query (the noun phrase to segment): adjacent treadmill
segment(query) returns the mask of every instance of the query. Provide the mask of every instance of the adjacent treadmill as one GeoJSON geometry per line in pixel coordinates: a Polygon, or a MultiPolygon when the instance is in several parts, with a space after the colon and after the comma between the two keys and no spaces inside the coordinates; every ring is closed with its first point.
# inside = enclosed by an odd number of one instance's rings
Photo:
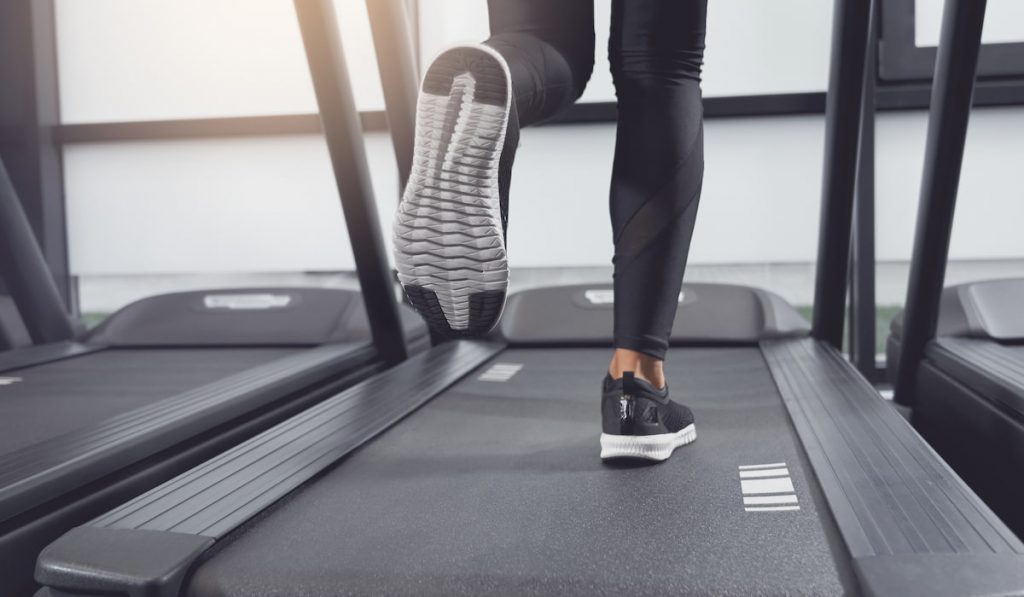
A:
{"type": "MultiPolygon", "coordinates": [[[[253,288],[183,292],[147,298],[124,307],[90,333],[68,316],[3,165],[0,161],[0,277],[9,296],[0,298],[0,359],[0,594],[25,594],[32,585],[32,566],[40,550],[62,533],[151,488],[366,377],[402,360],[406,351],[420,352],[431,344],[424,324],[409,308],[394,309],[400,328],[369,319],[361,292],[321,288],[253,288]]],[[[371,308],[395,307],[395,286],[385,273],[361,287],[374,292],[371,308]]]]}
{"type": "MultiPolygon", "coordinates": [[[[599,389],[609,353],[613,293],[610,286],[545,288],[512,295],[498,335],[489,340],[445,342],[316,406],[69,533],[45,549],[36,566],[41,595],[202,595],[755,594],[979,595],[1024,593],[1024,546],[836,350],[842,335],[858,126],[869,16],[868,2],[838,0],[827,121],[826,161],[814,323],[811,327],[777,296],[754,288],[686,284],[680,301],[669,357],[672,392],[697,412],[698,440],[661,464],[602,464],[599,455],[599,389]]],[[[318,89],[346,80],[331,0],[295,0],[302,30],[318,89]]],[[[403,0],[372,0],[398,10],[403,0]]]]}
{"type": "Polygon", "coordinates": [[[980,45],[985,2],[959,2],[955,22],[946,21],[936,74],[916,235],[905,312],[893,321],[887,347],[888,367],[895,384],[895,400],[912,409],[911,422],[922,435],[1019,536],[1024,536],[1024,308],[1024,279],[991,280],[943,288],[946,265],[980,45]]]}

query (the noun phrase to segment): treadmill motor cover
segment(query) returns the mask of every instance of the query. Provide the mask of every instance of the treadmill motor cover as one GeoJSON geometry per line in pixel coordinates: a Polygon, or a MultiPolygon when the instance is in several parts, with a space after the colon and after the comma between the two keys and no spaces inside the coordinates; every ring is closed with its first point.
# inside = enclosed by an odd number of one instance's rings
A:
{"type": "MultiPolygon", "coordinates": [[[[684,285],[679,297],[677,313],[670,338],[670,344],[749,344],[771,339],[806,336],[810,330],[808,322],[779,295],[760,289],[734,285],[696,283],[684,285]]],[[[613,340],[614,291],[611,284],[593,284],[537,288],[519,292],[510,296],[500,327],[500,335],[512,345],[576,344],[593,345],[609,345],[613,340]]]]}
{"type": "MultiPolygon", "coordinates": [[[[90,343],[120,347],[193,346],[313,346],[335,342],[357,342],[370,340],[371,336],[362,296],[358,291],[326,288],[247,288],[182,292],[150,297],[131,304],[112,315],[88,337],[90,343]]],[[[404,308],[400,310],[407,338],[426,337],[426,327],[411,309],[404,308]]]]}
{"type": "MultiPolygon", "coordinates": [[[[937,337],[962,337],[988,339],[1003,343],[1024,341],[1024,279],[1005,279],[964,284],[945,288],[941,299],[937,337]]],[[[890,328],[893,338],[902,337],[903,315],[901,311],[892,322],[890,328]]]]}

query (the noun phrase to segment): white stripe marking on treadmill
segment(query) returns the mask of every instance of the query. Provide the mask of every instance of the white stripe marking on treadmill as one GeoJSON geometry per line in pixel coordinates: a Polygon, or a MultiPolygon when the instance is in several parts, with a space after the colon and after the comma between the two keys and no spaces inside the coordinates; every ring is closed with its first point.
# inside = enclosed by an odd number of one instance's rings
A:
{"type": "Polygon", "coordinates": [[[756,470],[740,471],[740,479],[751,478],[780,477],[788,477],[789,473],[788,468],[782,468],[764,469],[756,470]]]}
{"type": "Polygon", "coordinates": [[[752,465],[744,465],[738,466],[739,470],[748,470],[765,469],[772,468],[785,467],[787,463],[783,462],[766,464],[752,465]]]}
{"type": "Polygon", "coordinates": [[[478,377],[478,380],[492,382],[508,382],[517,372],[523,368],[523,364],[511,363],[496,363],[478,377]]]}
{"type": "Polygon", "coordinates": [[[738,466],[745,512],[786,511],[796,511],[800,509],[788,468],[785,462],[778,463],[738,466]]]}
{"type": "Polygon", "coordinates": [[[744,506],[770,505],[789,504],[797,504],[797,498],[795,494],[785,494],[783,495],[772,495],[750,496],[744,496],[744,506]]]}
{"type": "Polygon", "coordinates": [[[0,386],[12,385],[23,380],[17,377],[0,377],[0,386]]]}
{"type": "Polygon", "coordinates": [[[744,495],[757,494],[780,493],[790,493],[795,491],[791,480],[788,476],[783,478],[747,480],[741,480],[741,487],[744,495]]]}

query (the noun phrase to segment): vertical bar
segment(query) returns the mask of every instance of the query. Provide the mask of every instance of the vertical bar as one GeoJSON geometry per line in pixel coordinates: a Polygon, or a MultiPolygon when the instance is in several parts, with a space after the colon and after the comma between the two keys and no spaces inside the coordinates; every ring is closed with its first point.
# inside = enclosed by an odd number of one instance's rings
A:
{"type": "Polygon", "coordinates": [[[850,281],[850,332],[849,337],[851,361],[867,380],[874,382],[878,379],[876,361],[875,243],[874,222],[875,184],[875,136],[877,56],[879,21],[879,8],[877,0],[873,4],[869,31],[864,84],[864,95],[861,119],[860,143],[853,223],[852,267],[850,281]]]}
{"type": "Polygon", "coordinates": [[[19,192],[22,205],[64,303],[70,305],[71,296],[67,246],[63,177],[60,149],[53,139],[53,131],[60,123],[57,68],[57,50],[54,0],[6,0],[0,3],[0,23],[3,29],[0,39],[0,84],[15,93],[0,93],[0,158],[4,159],[14,186],[19,192]]]}
{"type": "Polygon", "coordinates": [[[826,104],[823,184],[813,317],[813,336],[838,348],[842,346],[850,252],[853,201],[856,178],[860,126],[863,98],[864,70],[870,15],[870,2],[866,0],[834,0],[834,10],[829,85],[826,104]]]}
{"type": "Polygon", "coordinates": [[[398,166],[401,194],[409,177],[412,165],[415,128],[415,114],[419,79],[415,53],[412,43],[413,36],[405,0],[366,0],[367,7],[385,102],[389,129],[398,166]]]}
{"type": "Polygon", "coordinates": [[[15,192],[12,182],[2,161],[0,161],[0,274],[16,306],[33,342],[39,344],[69,340],[74,336],[74,330],[57,286],[47,267],[43,253],[35,239],[28,219],[15,192]]]}
{"type": "Polygon", "coordinates": [[[986,6],[986,0],[946,0],[933,84],[921,190],[906,302],[895,393],[896,402],[913,407],[917,372],[926,345],[935,335],[968,125],[972,102],[986,6]]]}
{"type": "Polygon", "coordinates": [[[374,343],[381,357],[388,363],[396,363],[407,357],[404,336],[372,189],[360,122],[352,90],[332,0],[294,0],[297,15],[317,99],[324,132],[355,258],[356,266],[374,343]]]}

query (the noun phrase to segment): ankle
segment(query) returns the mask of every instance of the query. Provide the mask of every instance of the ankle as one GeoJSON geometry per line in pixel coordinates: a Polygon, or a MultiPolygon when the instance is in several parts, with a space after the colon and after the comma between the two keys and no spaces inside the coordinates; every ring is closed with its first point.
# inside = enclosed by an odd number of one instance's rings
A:
{"type": "Polygon", "coordinates": [[[660,389],[665,387],[665,379],[662,360],[636,351],[625,349],[616,349],[609,366],[608,371],[612,378],[620,379],[625,371],[633,371],[635,376],[648,382],[656,388],[660,389]]]}

